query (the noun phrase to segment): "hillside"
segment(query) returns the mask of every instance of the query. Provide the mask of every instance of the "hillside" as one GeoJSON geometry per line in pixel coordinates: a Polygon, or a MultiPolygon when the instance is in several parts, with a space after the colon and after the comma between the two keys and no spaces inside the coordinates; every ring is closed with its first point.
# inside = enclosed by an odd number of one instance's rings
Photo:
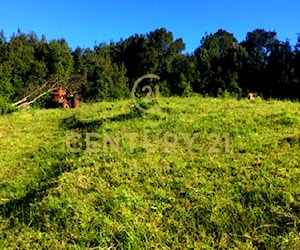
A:
{"type": "Polygon", "coordinates": [[[160,101],[160,110],[153,114],[137,113],[130,101],[106,102],[87,105],[75,110],[50,109],[46,110],[35,109],[18,112],[0,117],[0,249],[81,249],[124,248],[129,249],[220,248],[255,249],[273,248],[290,249],[300,248],[300,167],[300,104],[286,101],[258,101],[252,104],[246,100],[220,99],[192,97],[188,98],[165,98],[160,101]]]}

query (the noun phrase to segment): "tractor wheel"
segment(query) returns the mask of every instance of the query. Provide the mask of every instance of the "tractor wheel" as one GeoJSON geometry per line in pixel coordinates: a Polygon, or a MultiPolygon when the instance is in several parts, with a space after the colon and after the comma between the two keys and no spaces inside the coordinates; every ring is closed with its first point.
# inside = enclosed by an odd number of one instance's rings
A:
{"type": "Polygon", "coordinates": [[[68,109],[72,108],[71,107],[71,106],[70,102],[66,101],[63,103],[63,108],[68,109]]]}

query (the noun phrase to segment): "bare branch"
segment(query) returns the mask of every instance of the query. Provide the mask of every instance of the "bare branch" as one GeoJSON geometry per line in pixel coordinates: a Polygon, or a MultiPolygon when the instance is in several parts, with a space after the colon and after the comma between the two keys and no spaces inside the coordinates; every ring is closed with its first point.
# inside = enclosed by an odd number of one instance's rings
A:
{"type": "Polygon", "coordinates": [[[46,94],[54,90],[59,82],[61,82],[57,79],[52,79],[47,81],[40,87],[40,88],[32,92],[32,93],[25,97],[21,100],[13,104],[12,105],[19,108],[27,108],[32,104],[38,100],[40,98],[46,94]],[[43,89],[50,83],[53,82],[54,80],[54,82],[50,88],[48,88],[48,90],[43,92],[31,101],[27,102],[27,100],[35,94],[40,92],[43,89]]]}

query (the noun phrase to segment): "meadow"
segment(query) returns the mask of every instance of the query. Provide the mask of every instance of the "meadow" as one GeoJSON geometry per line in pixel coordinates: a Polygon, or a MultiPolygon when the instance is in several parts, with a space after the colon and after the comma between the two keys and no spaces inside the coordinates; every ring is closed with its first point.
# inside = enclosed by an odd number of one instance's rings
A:
{"type": "Polygon", "coordinates": [[[227,98],[204,98],[200,97],[178,98],[160,98],[159,111],[152,113],[139,112],[129,100],[81,105],[80,109],[33,109],[0,116],[0,249],[296,249],[300,249],[300,104],[296,102],[268,100],[252,102],[227,98]]]}

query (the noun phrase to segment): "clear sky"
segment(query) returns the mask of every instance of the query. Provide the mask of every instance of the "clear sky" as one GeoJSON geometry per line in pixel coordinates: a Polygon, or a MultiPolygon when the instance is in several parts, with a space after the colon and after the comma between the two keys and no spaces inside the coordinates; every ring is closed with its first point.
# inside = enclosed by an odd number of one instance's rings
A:
{"type": "Polygon", "coordinates": [[[268,31],[275,30],[280,40],[284,41],[288,38],[292,45],[296,44],[297,35],[300,31],[300,0],[257,0],[239,1],[235,0],[227,1],[217,0],[213,1],[181,0],[130,0],[126,1],[118,0],[56,0],[46,1],[0,0],[0,27],[8,38],[20,28],[22,32],[34,31],[40,38],[43,33],[48,40],[52,39],[65,38],[72,49],[78,46],[85,47],[91,47],[102,42],[118,41],[122,38],[124,39],[134,34],[147,33],[158,28],[163,27],[172,32],[175,38],[182,38],[186,45],[186,52],[192,52],[198,47],[205,32],[213,33],[221,28],[233,33],[238,40],[242,41],[248,32],[258,28],[263,28],[268,31]]]}

